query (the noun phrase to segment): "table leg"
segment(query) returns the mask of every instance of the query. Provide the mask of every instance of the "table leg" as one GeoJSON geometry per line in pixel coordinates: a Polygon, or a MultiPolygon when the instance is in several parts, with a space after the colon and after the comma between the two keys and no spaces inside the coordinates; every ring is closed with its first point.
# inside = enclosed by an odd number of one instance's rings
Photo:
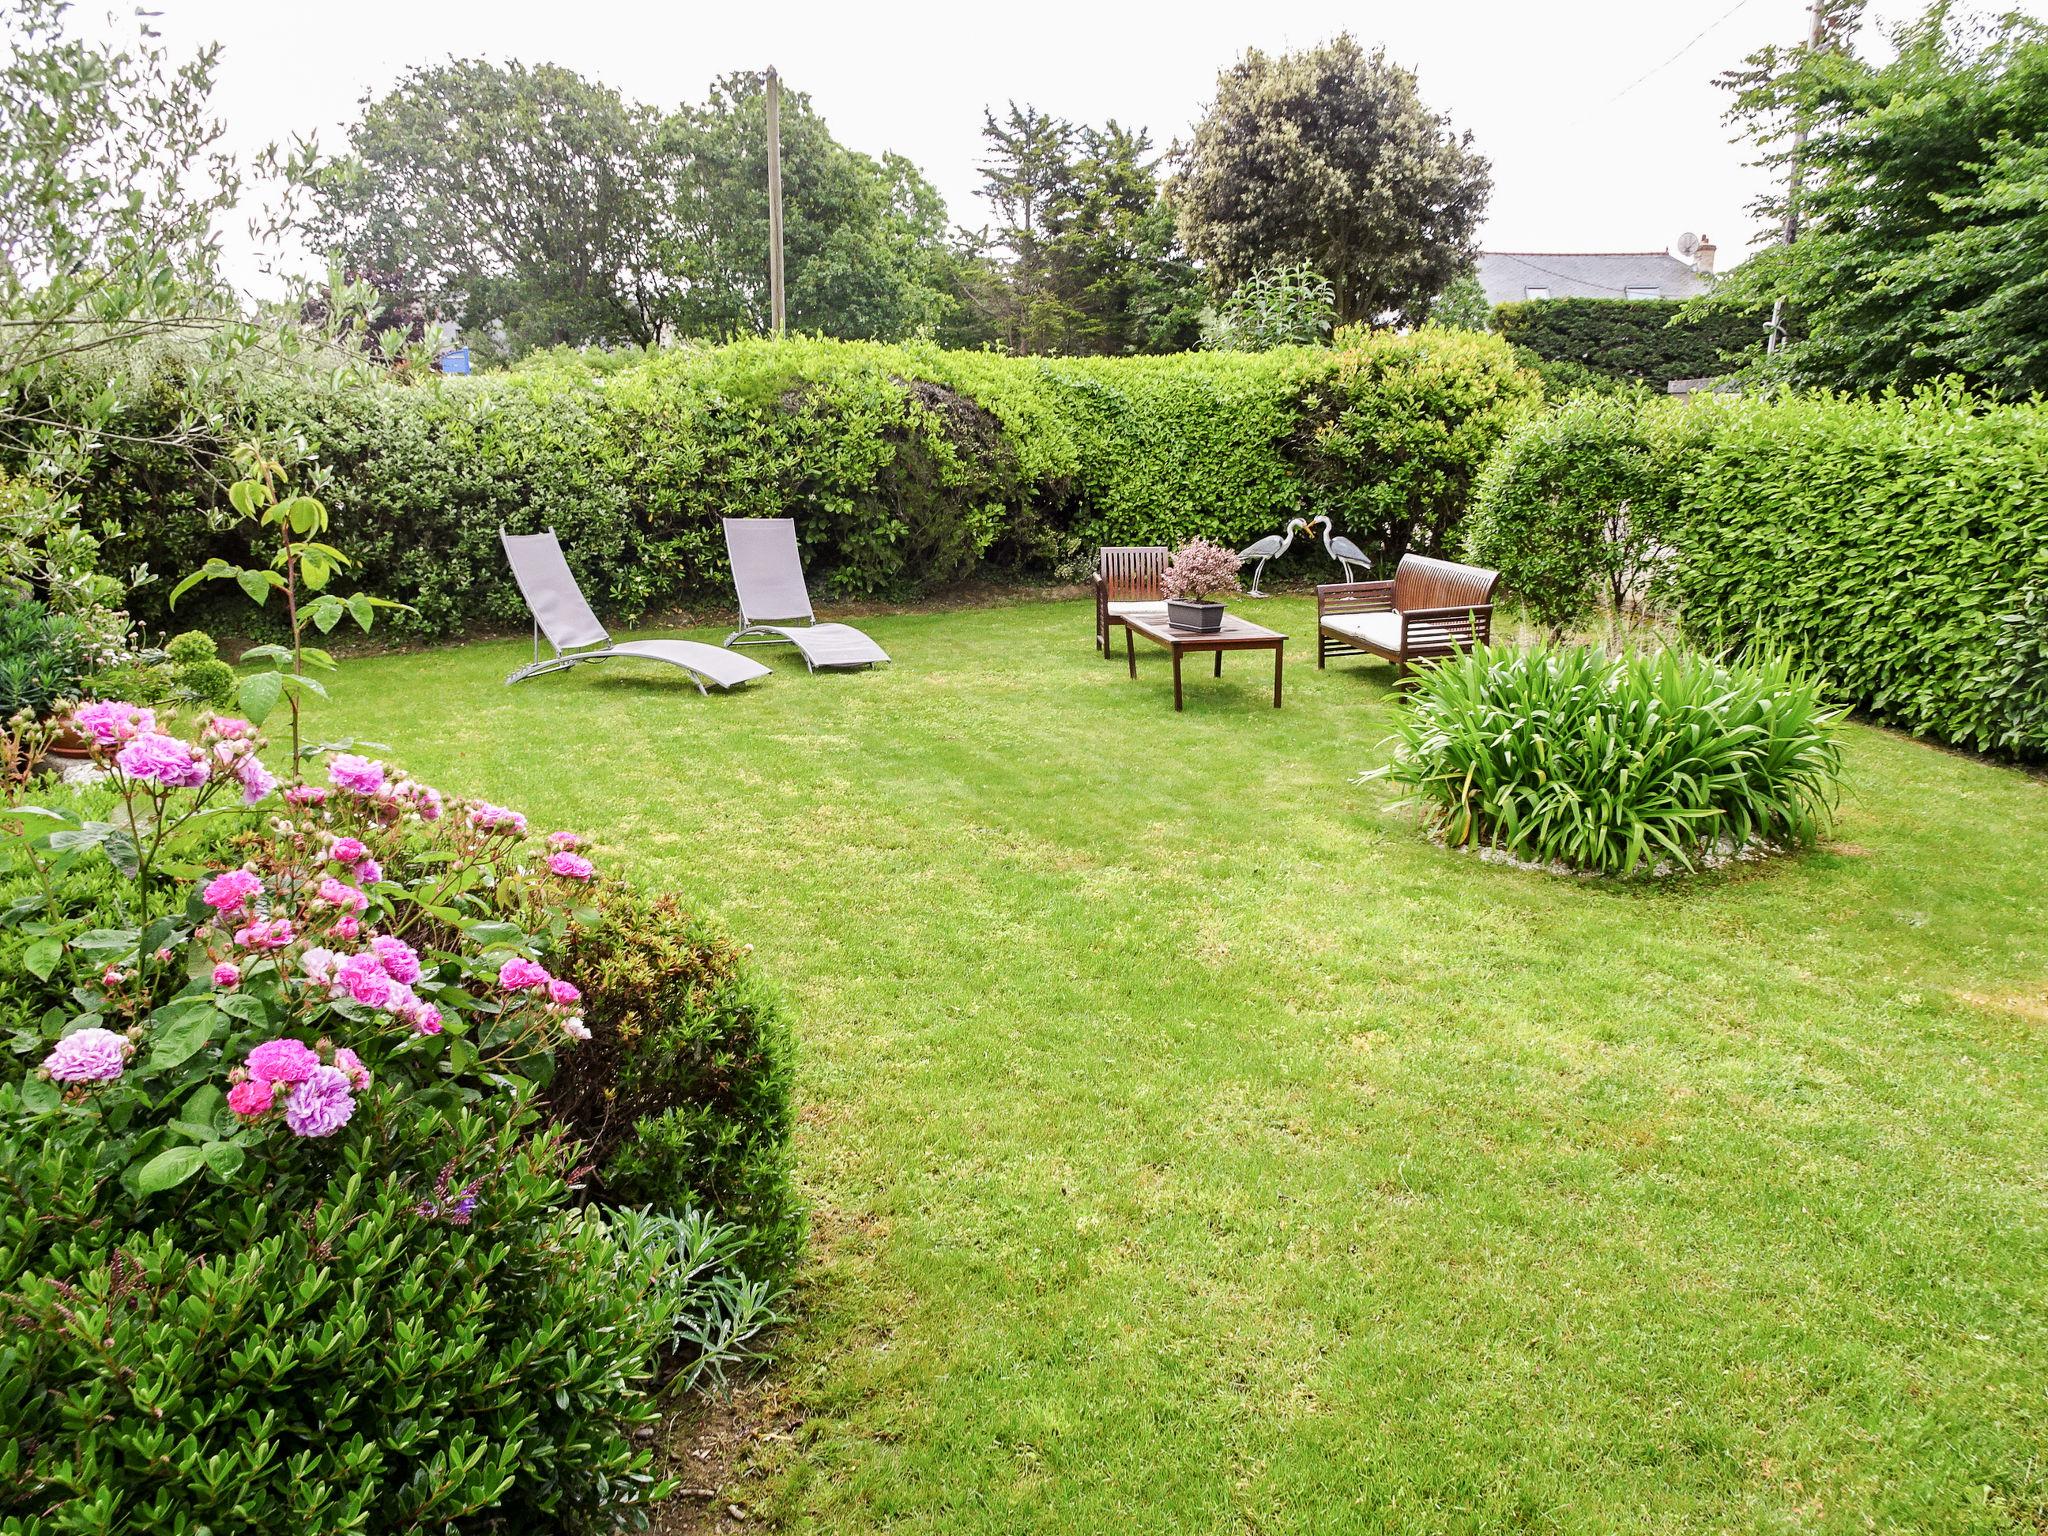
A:
{"type": "Polygon", "coordinates": [[[1220,679],[1223,656],[1223,652],[1219,649],[1213,653],[1214,655],[1214,676],[1220,679]]]}
{"type": "Polygon", "coordinates": [[[1130,677],[1135,680],[1135,653],[1134,632],[1126,625],[1127,663],[1130,677]]]}
{"type": "Polygon", "coordinates": [[[1182,653],[1179,647],[1174,647],[1172,653],[1174,692],[1174,707],[1177,713],[1182,710],[1182,653]]]}
{"type": "Polygon", "coordinates": [[[1279,709],[1282,704],[1282,675],[1284,651],[1284,643],[1274,647],[1275,658],[1274,669],[1274,708],[1279,709]]]}

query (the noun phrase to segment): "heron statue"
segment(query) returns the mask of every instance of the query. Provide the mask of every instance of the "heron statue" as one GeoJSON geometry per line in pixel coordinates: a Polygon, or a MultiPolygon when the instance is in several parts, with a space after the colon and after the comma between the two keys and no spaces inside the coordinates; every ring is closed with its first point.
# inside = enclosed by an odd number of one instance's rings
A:
{"type": "Polygon", "coordinates": [[[1302,519],[1296,518],[1289,521],[1282,534],[1266,536],[1239,552],[1240,561],[1256,561],[1251,584],[1246,595],[1254,597],[1267,596],[1260,589],[1259,584],[1265,565],[1271,560],[1284,554],[1291,545],[1297,530],[1307,531],[1302,519]]]}
{"type": "Polygon", "coordinates": [[[1332,520],[1326,513],[1309,521],[1306,527],[1311,530],[1320,523],[1322,529],[1322,541],[1325,551],[1343,567],[1346,582],[1360,580],[1354,566],[1369,575],[1373,563],[1364,551],[1353,541],[1348,538],[1334,535],[1332,520]]]}

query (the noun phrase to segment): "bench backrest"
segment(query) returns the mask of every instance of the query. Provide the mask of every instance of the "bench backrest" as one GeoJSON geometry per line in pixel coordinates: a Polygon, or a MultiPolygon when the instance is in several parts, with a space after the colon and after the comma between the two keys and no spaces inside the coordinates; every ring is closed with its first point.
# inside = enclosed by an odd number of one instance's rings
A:
{"type": "Polygon", "coordinates": [[[1432,609],[1488,604],[1498,579],[1498,572],[1489,569],[1412,554],[1402,556],[1394,578],[1393,607],[1402,611],[1432,609]]]}
{"type": "Polygon", "coordinates": [[[1171,558],[1170,551],[1162,546],[1125,547],[1107,546],[1100,548],[1097,569],[1103,580],[1106,598],[1111,601],[1157,601],[1161,599],[1160,580],[1171,558]]]}

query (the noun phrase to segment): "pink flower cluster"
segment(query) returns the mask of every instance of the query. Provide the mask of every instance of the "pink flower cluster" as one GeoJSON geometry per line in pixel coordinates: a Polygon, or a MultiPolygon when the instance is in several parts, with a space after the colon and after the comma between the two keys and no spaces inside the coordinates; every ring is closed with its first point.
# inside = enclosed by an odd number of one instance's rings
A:
{"type": "Polygon", "coordinates": [[[524,814],[484,802],[478,802],[469,810],[469,819],[472,826],[486,834],[507,833],[523,836],[527,830],[527,820],[524,814]]]}
{"type": "Polygon", "coordinates": [[[1160,588],[1162,595],[1169,599],[1193,601],[1211,599],[1240,591],[1238,572],[1242,561],[1236,553],[1209,540],[1198,537],[1192,539],[1177,552],[1161,575],[1160,588]]]}
{"type": "Polygon", "coordinates": [[[369,760],[357,754],[338,754],[330,760],[328,769],[330,781],[338,788],[354,795],[365,797],[373,796],[383,787],[387,776],[385,766],[380,762],[369,760]]]}
{"type": "Polygon", "coordinates": [[[202,889],[202,900],[225,918],[234,918],[243,914],[253,899],[263,893],[265,887],[255,874],[245,869],[233,869],[217,875],[202,889]]]}
{"type": "Polygon", "coordinates": [[[41,1065],[40,1074],[52,1080],[69,1084],[91,1084],[112,1081],[122,1077],[127,1061],[134,1055],[134,1045],[126,1036],[101,1027],[87,1027],[68,1034],[57,1042],[41,1065]]]}
{"type": "Polygon", "coordinates": [[[74,724],[102,748],[118,746],[141,735],[156,732],[156,722],[153,710],[118,701],[93,701],[79,706],[72,716],[74,724]]]}
{"type": "Polygon", "coordinates": [[[336,1133],[351,1119],[355,1106],[355,1094],[369,1087],[371,1075],[354,1051],[320,1042],[332,1059],[323,1063],[320,1052],[296,1039],[285,1037],[264,1042],[250,1050],[243,1066],[230,1075],[232,1085],[227,1097],[229,1108],[245,1122],[256,1123],[281,1107],[286,1128],[302,1138],[322,1138],[336,1133]]]}
{"type": "Polygon", "coordinates": [[[418,1033],[428,1035],[440,1033],[444,1019],[439,1009],[417,996],[411,986],[424,973],[418,954],[411,946],[391,935],[372,936],[370,949],[344,957],[324,948],[309,948],[300,958],[301,971],[308,983],[325,988],[335,997],[345,997],[360,1005],[384,1011],[410,1025],[418,1033]]]}
{"type": "Polygon", "coordinates": [[[278,782],[256,755],[263,744],[254,727],[247,721],[231,717],[210,716],[201,731],[201,743],[214,761],[233,775],[241,787],[244,804],[254,805],[268,796],[276,787],[278,782]]]}
{"type": "Polygon", "coordinates": [[[558,851],[550,855],[547,862],[551,872],[558,876],[579,881],[589,881],[595,876],[595,867],[590,860],[574,852],[558,851]]]}
{"type": "Polygon", "coordinates": [[[500,988],[510,993],[545,988],[550,1011],[567,1016],[562,1019],[561,1027],[564,1033],[577,1040],[589,1040],[590,1033],[581,1017],[569,1012],[581,999],[582,993],[573,983],[552,977],[538,962],[515,956],[503,961],[497,978],[500,988]]]}
{"type": "Polygon", "coordinates": [[[115,763],[121,773],[133,779],[153,781],[169,788],[198,788],[209,778],[209,766],[205,755],[187,743],[159,733],[150,732],[135,736],[116,754],[115,763]]]}

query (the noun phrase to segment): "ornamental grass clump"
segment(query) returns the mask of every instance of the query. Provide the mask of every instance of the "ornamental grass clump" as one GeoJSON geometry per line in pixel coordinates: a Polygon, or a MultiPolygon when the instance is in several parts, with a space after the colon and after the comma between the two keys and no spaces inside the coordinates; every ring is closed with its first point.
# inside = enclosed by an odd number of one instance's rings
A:
{"type": "Polygon", "coordinates": [[[1528,650],[1481,646],[1422,674],[1398,721],[1393,762],[1375,773],[1409,788],[1433,831],[1454,846],[1498,850],[1518,859],[1606,876],[1693,869],[1713,860],[1755,851],[1810,846],[1830,822],[1838,794],[1842,755],[1833,730],[1840,713],[1823,703],[1817,685],[1781,658],[1758,664],[1729,664],[1683,652],[1610,656],[1596,649],[1536,647],[1528,650]]]}

